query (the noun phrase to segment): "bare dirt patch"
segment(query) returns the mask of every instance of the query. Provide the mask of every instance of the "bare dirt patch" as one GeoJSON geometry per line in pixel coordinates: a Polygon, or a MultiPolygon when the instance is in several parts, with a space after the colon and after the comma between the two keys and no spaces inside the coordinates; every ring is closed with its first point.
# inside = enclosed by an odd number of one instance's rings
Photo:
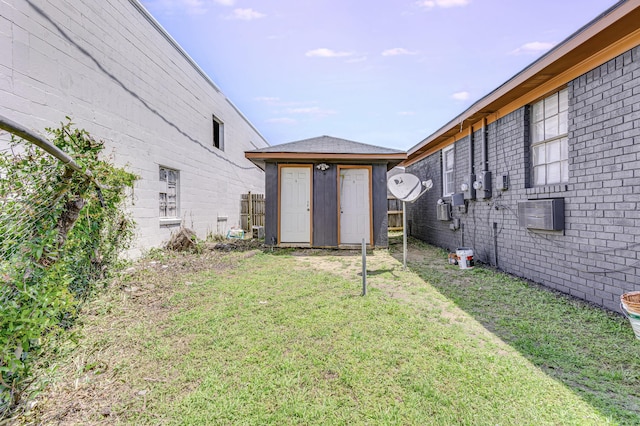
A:
{"type": "MultiPolygon", "coordinates": [[[[390,240],[389,249],[382,249],[368,250],[366,258],[367,282],[369,288],[373,288],[383,291],[390,297],[422,309],[434,309],[441,304],[441,300],[435,301],[432,294],[424,292],[424,281],[415,274],[408,270],[404,270],[402,263],[402,241],[397,238],[390,240]]],[[[362,282],[362,250],[325,250],[305,249],[293,251],[293,255],[303,268],[311,267],[316,270],[336,274],[346,279],[356,282],[362,282]]],[[[447,263],[438,250],[427,246],[420,246],[409,243],[407,259],[410,264],[427,264],[431,268],[443,273],[446,269],[447,263]]],[[[441,317],[448,321],[457,322],[463,317],[463,313],[456,309],[450,310],[441,310],[441,317]]]]}

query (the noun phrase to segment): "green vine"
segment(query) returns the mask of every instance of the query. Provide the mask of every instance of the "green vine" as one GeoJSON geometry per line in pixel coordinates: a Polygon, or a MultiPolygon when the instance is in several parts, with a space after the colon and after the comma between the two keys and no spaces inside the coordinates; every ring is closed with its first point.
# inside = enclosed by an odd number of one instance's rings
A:
{"type": "Polygon", "coordinates": [[[132,187],[136,176],[112,164],[111,159],[103,157],[104,143],[93,139],[86,131],[75,129],[69,117],[58,129],[46,129],[55,145],[72,157],[86,174],[74,172],[41,149],[20,140],[12,139],[10,150],[0,151],[0,206],[3,210],[0,225],[0,328],[0,418],[9,413],[31,392],[38,389],[40,378],[35,376],[35,368],[49,339],[66,336],[81,303],[95,291],[97,283],[108,276],[119,261],[119,256],[130,244],[133,234],[134,223],[125,211],[124,204],[128,188],[132,187]]]}

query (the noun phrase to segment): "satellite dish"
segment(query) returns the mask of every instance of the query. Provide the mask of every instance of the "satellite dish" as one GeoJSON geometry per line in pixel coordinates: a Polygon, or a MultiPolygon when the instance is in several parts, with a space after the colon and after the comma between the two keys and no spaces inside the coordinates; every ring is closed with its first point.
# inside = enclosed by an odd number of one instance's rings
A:
{"type": "Polygon", "coordinates": [[[387,187],[391,194],[403,202],[403,266],[406,271],[407,259],[407,225],[406,202],[413,202],[433,187],[433,182],[431,179],[421,182],[417,176],[407,173],[401,173],[390,177],[387,182],[387,187]]]}
{"type": "Polygon", "coordinates": [[[406,173],[402,173],[390,177],[387,183],[387,187],[393,196],[402,201],[407,202],[415,201],[422,193],[422,183],[418,177],[412,174],[406,173]]]}

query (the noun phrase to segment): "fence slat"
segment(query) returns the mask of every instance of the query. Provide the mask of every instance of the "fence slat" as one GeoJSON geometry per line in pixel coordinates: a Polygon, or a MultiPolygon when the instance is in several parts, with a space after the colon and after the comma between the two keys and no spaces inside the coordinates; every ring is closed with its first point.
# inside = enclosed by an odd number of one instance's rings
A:
{"type": "Polygon", "coordinates": [[[394,231],[403,229],[403,221],[402,202],[395,198],[389,197],[387,201],[388,211],[388,229],[394,231]]]}
{"type": "Polygon", "coordinates": [[[241,227],[247,232],[252,232],[251,226],[264,226],[265,220],[265,194],[257,194],[250,193],[241,195],[241,227]]]}

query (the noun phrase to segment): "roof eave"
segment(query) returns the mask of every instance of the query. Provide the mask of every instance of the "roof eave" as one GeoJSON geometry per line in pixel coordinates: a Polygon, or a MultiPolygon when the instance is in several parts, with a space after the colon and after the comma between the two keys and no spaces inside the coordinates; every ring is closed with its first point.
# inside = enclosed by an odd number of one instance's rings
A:
{"type": "Polygon", "coordinates": [[[360,162],[386,162],[388,171],[389,170],[407,159],[407,154],[403,152],[399,153],[372,154],[326,153],[311,153],[267,152],[245,152],[245,157],[251,161],[257,166],[265,171],[266,161],[330,161],[335,162],[339,161],[360,162]]]}
{"type": "MultiPolygon", "coordinates": [[[[401,164],[410,165],[425,154],[459,134],[461,130],[493,114],[502,107],[513,102],[535,87],[551,80],[565,70],[582,62],[595,55],[601,50],[611,46],[612,42],[629,36],[640,37],[636,22],[640,22],[640,0],[628,0],[617,4],[586,25],[546,54],[490,93],[476,102],[437,131],[408,150],[408,158],[401,164]]],[[[611,59],[603,57],[601,63],[611,59]]]]}

